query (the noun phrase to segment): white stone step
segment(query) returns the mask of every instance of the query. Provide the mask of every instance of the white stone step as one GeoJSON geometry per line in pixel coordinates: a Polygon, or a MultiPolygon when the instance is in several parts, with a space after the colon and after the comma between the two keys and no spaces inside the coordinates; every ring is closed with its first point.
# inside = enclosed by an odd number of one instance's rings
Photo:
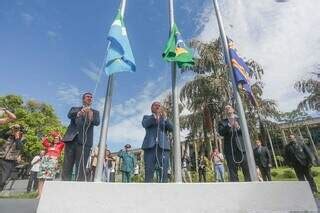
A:
{"type": "Polygon", "coordinates": [[[178,184],[174,183],[166,184],[156,184],[134,183],[127,184],[115,183],[56,182],[45,182],[43,195],[40,200],[37,213],[101,213],[165,213],[209,213],[217,212],[221,213],[226,212],[280,212],[303,211],[317,212],[317,207],[309,186],[307,182],[290,181],[282,182],[253,182],[231,183],[210,183],[188,184],[178,184]]]}

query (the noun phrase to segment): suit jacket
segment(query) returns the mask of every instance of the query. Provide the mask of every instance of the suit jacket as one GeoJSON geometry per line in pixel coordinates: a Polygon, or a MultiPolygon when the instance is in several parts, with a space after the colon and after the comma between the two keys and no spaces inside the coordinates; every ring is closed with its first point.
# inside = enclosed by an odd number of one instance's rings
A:
{"type": "Polygon", "coordinates": [[[142,121],[142,125],[145,129],[146,130],[146,134],[144,140],[143,139],[142,149],[149,149],[153,148],[157,143],[162,149],[169,150],[170,150],[170,145],[167,133],[167,131],[173,131],[173,126],[169,120],[161,118],[160,117],[159,122],[158,124],[154,116],[155,115],[145,115],[142,121]]]}
{"type": "Polygon", "coordinates": [[[269,151],[267,147],[263,146],[261,146],[261,148],[260,153],[258,148],[257,146],[254,150],[254,156],[256,164],[259,167],[267,168],[270,163],[271,165],[271,156],[269,151]]]}
{"type": "Polygon", "coordinates": [[[81,107],[72,107],[69,112],[67,117],[71,120],[67,130],[64,136],[63,141],[66,143],[73,141],[76,137],[77,135],[77,139],[76,142],[83,145],[83,144],[88,147],[92,147],[93,141],[93,130],[94,126],[98,126],[100,123],[99,112],[96,110],[92,109],[93,113],[93,117],[92,121],[89,121],[86,117],[82,116],[77,117],[77,113],[83,108],[81,107]]]}
{"type": "MultiPolygon", "coordinates": [[[[232,145],[235,152],[236,150],[234,149],[236,149],[241,152],[245,152],[245,148],[244,143],[242,137],[241,129],[234,129],[229,126],[229,121],[228,119],[224,119],[218,123],[218,131],[220,135],[224,137],[224,153],[227,154],[231,154],[231,147],[232,145]]],[[[239,124],[239,120],[237,117],[236,120],[239,124]]]]}
{"type": "Polygon", "coordinates": [[[313,155],[310,150],[304,143],[296,142],[291,142],[285,146],[285,160],[288,165],[293,167],[300,166],[311,166],[313,162],[313,155]]]}

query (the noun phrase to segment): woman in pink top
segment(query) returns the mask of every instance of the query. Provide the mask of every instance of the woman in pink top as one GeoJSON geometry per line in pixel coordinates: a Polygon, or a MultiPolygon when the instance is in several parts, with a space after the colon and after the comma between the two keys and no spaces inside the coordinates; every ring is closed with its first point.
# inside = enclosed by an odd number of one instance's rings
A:
{"type": "Polygon", "coordinates": [[[50,133],[50,137],[49,138],[47,137],[43,138],[42,143],[43,146],[46,151],[46,155],[42,158],[38,174],[39,183],[38,188],[38,198],[40,198],[42,191],[43,185],[45,180],[53,180],[56,174],[58,167],[58,158],[60,157],[64,147],[64,143],[61,140],[61,136],[59,132],[54,131],[50,133]]]}

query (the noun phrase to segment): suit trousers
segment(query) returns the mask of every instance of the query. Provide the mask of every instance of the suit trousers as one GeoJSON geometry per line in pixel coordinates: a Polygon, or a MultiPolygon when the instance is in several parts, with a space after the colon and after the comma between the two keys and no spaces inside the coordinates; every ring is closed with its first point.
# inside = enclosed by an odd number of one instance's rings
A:
{"type": "Polygon", "coordinates": [[[67,143],[65,143],[65,148],[62,175],[62,180],[65,181],[71,181],[72,173],[74,165],[75,167],[75,180],[78,181],[89,181],[88,177],[86,177],[86,167],[90,152],[91,147],[83,146],[82,144],[78,144],[77,142],[77,138],[76,136],[75,140],[67,143]]]}
{"type": "Polygon", "coordinates": [[[16,165],[16,161],[12,160],[8,160],[0,159],[0,191],[2,191],[6,183],[6,182],[9,178],[16,165]]]}
{"type": "Polygon", "coordinates": [[[122,173],[122,182],[125,183],[130,183],[131,181],[131,172],[121,171],[122,173]]]}
{"type": "Polygon", "coordinates": [[[247,162],[246,154],[244,152],[243,155],[239,152],[236,152],[234,158],[233,156],[230,152],[230,154],[226,153],[225,156],[227,162],[229,177],[229,182],[239,182],[238,171],[239,167],[241,167],[244,177],[245,181],[248,182],[250,181],[250,177],[249,168],[247,162]]]}
{"type": "Polygon", "coordinates": [[[268,167],[265,167],[259,166],[259,169],[261,173],[261,175],[263,179],[263,181],[271,181],[271,178],[270,167],[266,166],[268,167]]]}
{"type": "Polygon", "coordinates": [[[305,166],[298,166],[298,165],[293,167],[295,171],[297,177],[299,181],[308,181],[312,191],[314,192],[318,192],[317,187],[313,177],[312,176],[311,171],[311,167],[305,166]]]}
{"type": "Polygon", "coordinates": [[[170,151],[169,150],[165,150],[160,147],[157,145],[153,147],[153,148],[144,150],[145,173],[145,182],[149,183],[154,181],[153,180],[154,174],[156,167],[159,169],[160,173],[160,177],[158,182],[167,183],[168,181],[168,177],[169,159],[169,155],[170,151]]]}

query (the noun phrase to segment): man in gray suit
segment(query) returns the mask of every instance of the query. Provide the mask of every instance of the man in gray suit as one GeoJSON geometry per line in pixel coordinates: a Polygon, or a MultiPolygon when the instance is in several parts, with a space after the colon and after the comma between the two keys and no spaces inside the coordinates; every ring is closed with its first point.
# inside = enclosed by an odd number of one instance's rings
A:
{"type": "Polygon", "coordinates": [[[68,113],[68,117],[71,121],[65,134],[63,140],[65,143],[65,150],[62,174],[62,180],[67,181],[71,181],[72,172],[75,164],[76,170],[76,180],[81,181],[86,180],[85,171],[86,166],[87,162],[93,142],[93,132],[94,126],[98,126],[100,123],[99,112],[91,108],[93,98],[91,93],[86,93],[82,95],[83,107],[72,107],[68,113]]]}
{"type": "Polygon", "coordinates": [[[167,132],[173,130],[173,127],[171,123],[167,118],[165,112],[161,106],[160,102],[154,102],[151,107],[152,115],[146,115],[143,117],[142,124],[146,131],[146,134],[142,146],[143,151],[144,149],[145,174],[145,182],[153,182],[154,173],[156,166],[160,169],[160,178],[159,182],[168,182],[168,174],[169,162],[170,146],[168,137],[167,132]]]}

